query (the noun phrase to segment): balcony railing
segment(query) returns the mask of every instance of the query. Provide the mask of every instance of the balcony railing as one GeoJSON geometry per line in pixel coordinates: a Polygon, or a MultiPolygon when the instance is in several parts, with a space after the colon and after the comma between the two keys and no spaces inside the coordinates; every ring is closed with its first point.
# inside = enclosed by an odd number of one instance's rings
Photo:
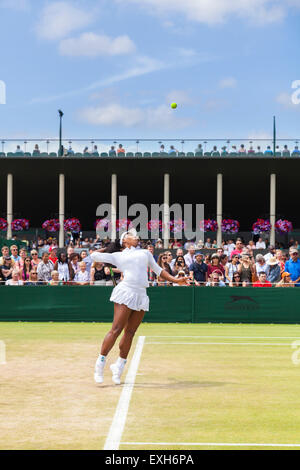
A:
{"type": "Polygon", "coordinates": [[[284,157],[282,158],[300,157],[300,139],[277,139],[275,143],[273,139],[163,139],[66,139],[62,140],[63,154],[59,149],[59,139],[6,139],[2,138],[0,142],[0,158],[102,158],[164,158],[168,157],[175,158],[192,158],[196,157],[205,158],[232,158],[236,157],[257,158],[261,157],[269,158],[284,157]]]}

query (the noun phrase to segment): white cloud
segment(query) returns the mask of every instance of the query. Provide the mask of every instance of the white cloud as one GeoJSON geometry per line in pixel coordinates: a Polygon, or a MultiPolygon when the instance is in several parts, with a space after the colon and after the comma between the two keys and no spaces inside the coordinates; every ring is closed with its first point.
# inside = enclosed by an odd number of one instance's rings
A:
{"type": "Polygon", "coordinates": [[[132,108],[124,107],[117,103],[113,103],[105,106],[100,105],[83,109],[78,113],[80,120],[96,126],[118,126],[128,128],[141,126],[153,129],[179,129],[187,127],[192,123],[191,119],[178,118],[173,110],[170,110],[170,107],[166,105],[161,105],[155,108],[144,108],[138,107],[132,108]]]}
{"type": "Polygon", "coordinates": [[[193,102],[191,98],[188,93],[184,90],[174,90],[169,92],[166,98],[166,103],[169,104],[173,102],[176,102],[179,106],[182,105],[187,105],[192,103],[193,102]]]}
{"type": "Polygon", "coordinates": [[[116,0],[120,4],[134,3],[147,7],[149,11],[157,14],[163,16],[169,15],[171,13],[178,14],[182,14],[189,20],[212,25],[225,22],[228,19],[233,16],[250,20],[256,23],[262,24],[271,23],[279,21],[285,16],[289,4],[298,5],[299,0],[288,0],[288,3],[284,0],[184,0],[116,0]]]}
{"type": "Polygon", "coordinates": [[[63,1],[56,1],[45,5],[43,10],[36,29],[38,36],[44,39],[53,40],[61,39],[67,36],[74,31],[85,27],[93,21],[94,17],[93,12],[81,9],[73,5],[69,2],[63,1]]]}
{"type": "Polygon", "coordinates": [[[237,84],[237,80],[233,77],[229,77],[222,79],[219,83],[219,87],[222,88],[235,88],[237,84]]]}
{"type": "Polygon", "coordinates": [[[84,56],[88,57],[107,56],[112,56],[124,54],[129,54],[135,52],[136,48],[134,42],[126,35],[113,38],[103,34],[101,35],[89,32],[81,34],[78,38],[68,38],[61,41],[59,47],[59,51],[61,55],[72,56],[84,56]]]}

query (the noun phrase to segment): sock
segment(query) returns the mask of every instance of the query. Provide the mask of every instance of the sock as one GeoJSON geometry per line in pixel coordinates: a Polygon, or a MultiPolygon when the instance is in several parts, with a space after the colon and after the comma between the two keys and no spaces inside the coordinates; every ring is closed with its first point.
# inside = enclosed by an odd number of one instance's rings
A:
{"type": "Polygon", "coordinates": [[[116,362],[116,364],[120,372],[120,373],[124,371],[123,370],[125,366],[127,361],[126,359],[121,359],[123,358],[119,357],[116,362]]]}
{"type": "Polygon", "coordinates": [[[103,370],[105,366],[106,360],[106,356],[104,356],[100,354],[98,358],[96,363],[96,367],[97,367],[103,370]]]}

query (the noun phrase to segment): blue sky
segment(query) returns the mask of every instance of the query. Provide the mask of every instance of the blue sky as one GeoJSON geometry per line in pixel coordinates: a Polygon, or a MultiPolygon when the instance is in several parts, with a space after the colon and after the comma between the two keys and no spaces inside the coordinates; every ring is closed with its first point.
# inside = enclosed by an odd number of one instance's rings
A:
{"type": "Polygon", "coordinates": [[[64,109],[64,136],[71,138],[216,138],[230,137],[235,138],[266,137],[272,134],[272,115],[277,115],[279,137],[285,138],[299,138],[300,105],[292,104],[292,81],[300,80],[299,61],[300,0],[79,0],[71,1],[17,0],[0,0],[0,12],[2,37],[0,49],[1,64],[0,79],[6,83],[7,90],[6,105],[0,105],[1,138],[52,138],[58,135],[57,109],[64,109]],[[179,103],[176,112],[169,109],[172,101],[179,103]]]}

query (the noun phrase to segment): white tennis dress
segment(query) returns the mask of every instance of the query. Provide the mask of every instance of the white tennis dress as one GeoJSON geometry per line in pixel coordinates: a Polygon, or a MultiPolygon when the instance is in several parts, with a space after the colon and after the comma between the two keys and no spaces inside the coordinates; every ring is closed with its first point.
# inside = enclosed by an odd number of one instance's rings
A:
{"type": "Polygon", "coordinates": [[[113,290],[110,299],[113,303],[123,304],[135,311],[149,311],[149,298],[147,295],[146,288],[149,287],[148,276],[148,265],[159,277],[163,269],[155,262],[152,254],[148,250],[132,248],[127,248],[121,252],[109,253],[104,253],[94,252],[91,256],[94,262],[108,263],[117,267],[123,274],[123,279],[113,290]]]}

